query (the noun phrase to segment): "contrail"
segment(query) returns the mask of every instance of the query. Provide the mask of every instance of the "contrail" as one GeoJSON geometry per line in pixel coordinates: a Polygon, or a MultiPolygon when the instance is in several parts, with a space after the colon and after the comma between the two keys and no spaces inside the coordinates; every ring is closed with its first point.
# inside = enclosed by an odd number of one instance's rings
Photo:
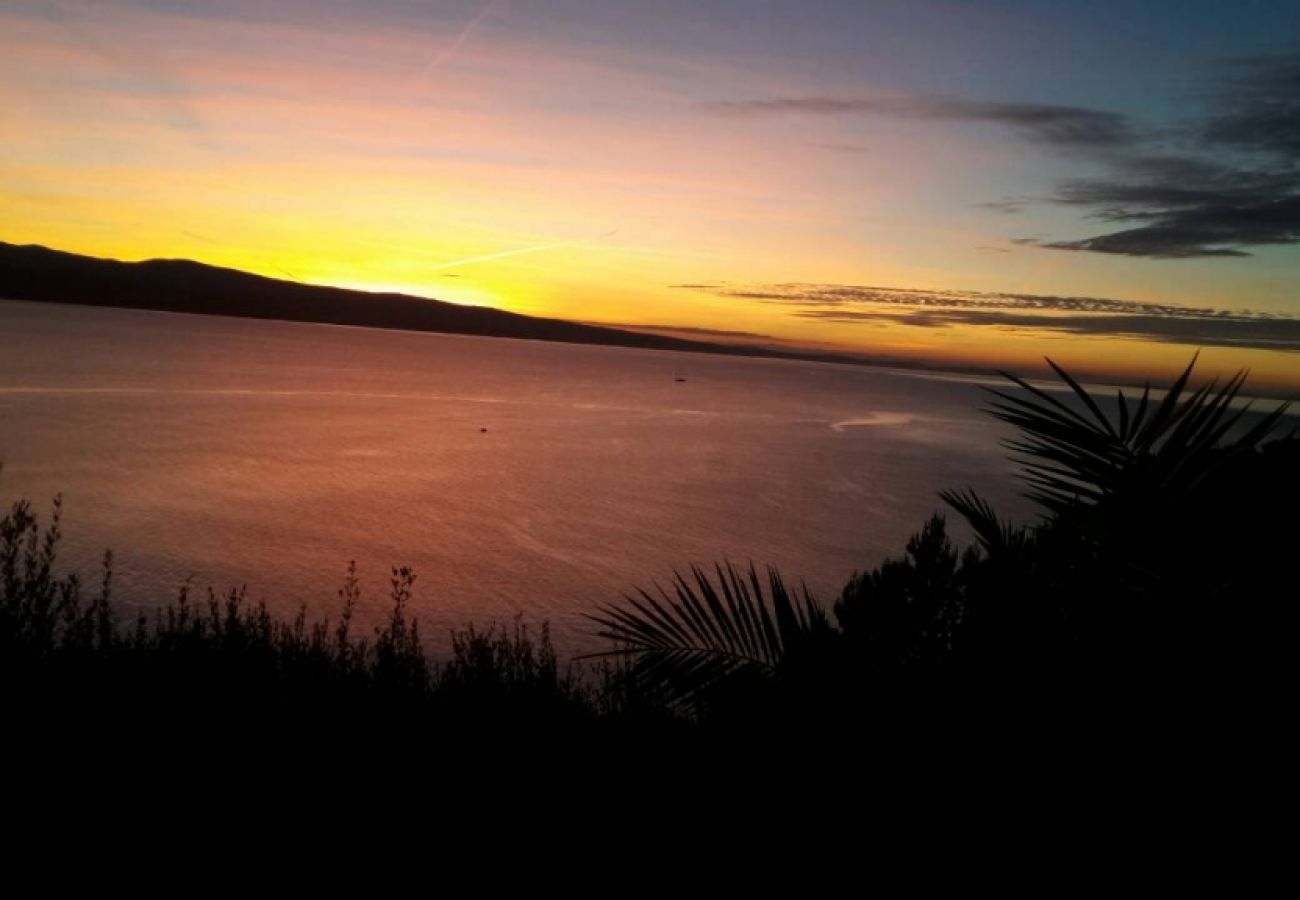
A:
{"type": "Polygon", "coordinates": [[[79,24],[62,2],[45,3],[45,13],[42,17],[56,28],[60,29],[84,50],[117,69],[133,82],[149,85],[149,102],[166,125],[183,130],[197,137],[211,137],[205,124],[196,113],[189,94],[172,71],[160,65],[157,60],[133,53],[121,52],[109,42],[97,36],[94,28],[86,28],[79,24]]]}
{"type": "MultiPolygon", "coordinates": [[[[431,270],[440,270],[483,261],[537,252],[563,246],[567,246],[587,243],[589,239],[572,239],[552,242],[468,257],[427,267],[431,270]]],[[[612,236],[617,233],[617,228],[596,237],[596,241],[612,236]]]]}
{"type": "Polygon", "coordinates": [[[477,15],[466,24],[454,41],[424,67],[415,80],[421,81],[452,57],[460,48],[483,20],[498,4],[500,0],[488,0],[481,9],[477,15]]]}
{"type": "MultiPolygon", "coordinates": [[[[287,269],[273,263],[259,254],[255,254],[255,259],[258,259],[268,267],[274,269],[291,280],[303,285],[303,280],[287,269]]],[[[223,247],[230,251],[231,246],[227,243],[223,243],[193,232],[181,232],[185,237],[209,243],[214,247],[223,247]]]]}
{"type": "Polygon", "coordinates": [[[468,257],[427,267],[432,270],[445,269],[477,262],[537,252],[557,247],[581,243],[581,241],[573,240],[566,240],[480,255],[468,257]]]}

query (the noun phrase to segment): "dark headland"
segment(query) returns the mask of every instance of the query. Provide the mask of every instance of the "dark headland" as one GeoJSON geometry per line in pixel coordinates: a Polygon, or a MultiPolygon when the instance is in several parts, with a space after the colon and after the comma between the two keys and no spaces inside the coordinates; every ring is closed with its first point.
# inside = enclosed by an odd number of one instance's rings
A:
{"type": "Polygon", "coordinates": [[[863,364],[895,364],[899,361],[832,353],[802,352],[752,344],[740,345],[690,340],[457,304],[397,293],[378,293],[303,284],[180,259],[158,259],[139,262],[122,262],[59,251],[37,245],[17,245],[0,242],[0,299],[97,306],[469,335],[517,338],[585,344],[863,364]]]}

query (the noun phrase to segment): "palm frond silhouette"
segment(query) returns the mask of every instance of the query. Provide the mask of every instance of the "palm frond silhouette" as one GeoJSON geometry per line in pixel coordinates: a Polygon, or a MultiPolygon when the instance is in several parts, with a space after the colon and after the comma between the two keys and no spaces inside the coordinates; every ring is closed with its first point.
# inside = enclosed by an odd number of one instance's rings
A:
{"type": "MultiPolygon", "coordinates": [[[[1188,386],[1197,359],[1196,355],[1159,402],[1153,400],[1149,383],[1135,401],[1118,390],[1114,399],[1115,413],[1107,415],[1096,397],[1049,358],[1046,362],[1069,387],[1075,408],[1014,374],[1001,373],[1029,396],[989,389],[997,399],[988,410],[993,416],[1019,429],[1021,438],[1004,442],[1014,453],[1032,490],[1029,497],[1053,514],[1081,504],[1095,504],[1108,497],[1137,490],[1147,493],[1193,490],[1220,467],[1256,447],[1272,431],[1289,406],[1284,403],[1232,440],[1224,442],[1251,407],[1249,403],[1232,408],[1248,373],[1242,369],[1220,386],[1215,379],[1192,391],[1188,386]]],[[[989,523],[977,498],[945,492],[944,499],[967,518],[984,540],[989,523]]]]}
{"type": "Polygon", "coordinates": [[[1155,669],[1168,663],[1171,651],[1159,649],[1174,630],[1188,636],[1209,630],[1214,598],[1233,595],[1247,583],[1236,560],[1252,558],[1247,552],[1225,554],[1224,524],[1242,513],[1241,490],[1246,490],[1259,448],[1288,410],[1287,403],[1257,416],[1238,400],[1247,372],[1191,388],[1196,356],[1163,395],[1146,385],[1137,397],[1094,393],[1049,359],[1066,390],[1054,394],[1018,376],[1002,373],[1020,391],[994,390],[988,412],[1019,432],[1006,442],[1044,515],[1036,525],[1012,524],[973,490],[944,490],[939,497],[969,523],[980,546],[962,552],[949,544],[939,515],[908,543],[908,555],[851,579],[834,608],[837,629],[806,590],[797,595],[771,567],[764,582],[752,564],[745,573],[728,564],[675,575],[669,590],[641,591],[588,617],[600,627],[596,634],[618,644],[610,653],[633,660],[633,675],[671,700],[703,712],[718,698],[757,696],[748,689],[776,684],[819,692],[836,689],[835,680],[865,672],[872,690],[899,671],[914,681],[925,673],[1062,673],[1090,653],[1097,659],[1153,660],[1155,669]],[[1166,597],[1178,597],[1181,619],[1169,620],[1166,597]]]}
{"type": "Polygon", "coordinates": [[[1011,552],[1025,549],[1029,540],[1029,531],[1022,526],[1016,526],[1000,518],[990,504],[973,489],[961,490],[944,489],[939,492],[939,497],[967,520],[975,534],[977,540],[985,552],[990,554],[1011,552]]]}
{"type": "Polygon", "coordinates": [[[634,658],[633,676],[665,692],[668,700],[693,706],[706,705],[712,693],[726,681],[768,681],[779,676],[782,665],[812,636],[831,629],[826,614],[804,587],[796,592],[788,588],[776,568],[767,568],[766,588],[752,563],[745,573],[728,563],[714,566],[714,577],[698,566],[692,566],[688,577],[675,572],[670,591],[655,585],[655,593],[639,588],[624,606],[606,605],[589,617],[598,627],[597,635],[614,641],[617,648],[590,656],[619,655],[634,658]]]}

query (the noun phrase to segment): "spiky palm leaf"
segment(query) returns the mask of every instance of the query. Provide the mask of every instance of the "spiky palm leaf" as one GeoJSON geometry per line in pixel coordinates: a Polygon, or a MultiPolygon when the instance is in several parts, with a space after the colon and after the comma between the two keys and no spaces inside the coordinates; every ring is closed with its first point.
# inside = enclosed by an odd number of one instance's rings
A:
{"type": "Polygon", "coordinates": [[[616,649],[589,656],[625,656],[634,658],[633,675],[642,681],[665,692],[671,700],[697,706],[706,703],[710,693],[720,685],[745,676],[765,681],[774,677],[793,647],[817,631],[831,628],[825,613],[804,587],[799,594],[788,589],[777,569],[767,568],[767,593],[753,564],[744,574],[730,564],[715,565],[716,583],[704,569],[692,565],[689,578],[675,572],[670,591],[655,585],[657,595],[642,589],[625,598],[625,605],[604,605],[590,618],[600,629],[595,633],[616,643],[616,649]]]}
{"type": "Polygon", "coordinates": [[[1047,362],[1071,390],[1081,407],[1074,408],[1015,375],[1001,373],[1030,396],[1021,396],[989,389],[998,400],[988,409],[995,417],[1016,427],[1025,437],[1004,443],[1014,452],[1032,489],[1030,497],[1051,512],[1059,512],[1080,502],[1091,504],[1140,484],[1145,490],[1189,490],[1195,488],[1205,477],[1240,453],[1253,450],[1275,426],[1289,406],[1284,403],[1229,443],[1222,443],[1250,408],[1249,402],[1235,411],[1231,408],[1246,378],[1244,369],[1220,386],[1215,379],[1190,392],[1188,386],[1196,356],[1158,404],[1152,401],[1149,383],[1135,403],[1117,390],[1115,416],[1108,416],[1092,394],[1049,358],[1047,362]]]}
{"type": "Polygon", "coordinates": [[[987,553],[996,554],[1020,551],[1026,547],[1029,533],[1023,526],[1015,526],[999,518],[989,502],[972,490],[942,490],[939,494],[940,498],[959,513],[971,526],[980,544],[987,553]]]}

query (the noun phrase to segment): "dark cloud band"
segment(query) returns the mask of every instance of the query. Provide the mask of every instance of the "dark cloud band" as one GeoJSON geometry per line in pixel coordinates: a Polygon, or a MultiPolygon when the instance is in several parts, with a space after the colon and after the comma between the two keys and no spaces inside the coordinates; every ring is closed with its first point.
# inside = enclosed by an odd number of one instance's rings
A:
{"type": "Polygon", "coordinates": [[[718,295],[786,305],[795,317],[866,325],[895,324],[926,328],[968,326],[1052,332],[1082,336],[1108,336],[1203,346],[1222,346],[1300,352],[1300,319],[1242,310],[1223,310],[1103,298],[1024,294],[918,290],[856,285],[787,283],[771,285],[691,285],[718,295]]]}
{"type": "Polygon", "coordinates": [[[973,100],[953,97],[885,97],[841,98],[821,96],[724,101],[705,104],[706,109],[719,114],[737,116],[768,116],[794,113],[816,115],[862,114],[921,120],[987,122],[1013,127],[1036,139],[1055,144],[1071,146],[1112,146],[1129,142],[1135,138],[1126,116],[1107,111],[1061,105],[973,100]]]}
{"type": "Polygon", "coordinates": [[[1123,337],[1199,346],[1219,346],[1300,352],[1300,321],[1289,319],[1155,316],[1143,315],[1088,315],[1056,316],[1001,310],[901,310],[879,311],[840,310],[804,310],[794,313],[800,317],[855,323],[887,322],[922,327],[978,326],[1011,329],[1055,332],[1079,336],[1123,337]]]}

